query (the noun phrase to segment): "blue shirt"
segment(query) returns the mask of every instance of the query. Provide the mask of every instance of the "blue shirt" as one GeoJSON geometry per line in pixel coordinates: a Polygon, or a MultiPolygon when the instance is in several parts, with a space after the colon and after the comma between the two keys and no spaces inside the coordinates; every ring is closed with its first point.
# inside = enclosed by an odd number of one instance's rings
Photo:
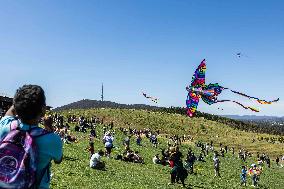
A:
{"type": "MultiPolygon", "coordinates": [[[[38,153],[37,175],[38,179],[42,173],[44,168],[48,166],[48,165],[52,160],[59,161],[61,160],[63,154],[62,149],[62,142],[59,136],[54,133],[51,133],[44,135],[37,138],[35,140],[36,145],[38,149],[37,151],[38,153]]],[[[10,126],[12,121],[16,118],[12,116],[4,116],[0,121],[0,142],[10,131],[10,126]]],[[[49,169],[44,174],[41,181],[40,186],[39,188],[44,189],[48,189],[50,184],[50,180],[49,169]]],[[[28,130],[29,128],[38,127],[38,125],[32,125],[30,126],[26,124],[22,123],[18,126],[23,130],[28,130]]]]}

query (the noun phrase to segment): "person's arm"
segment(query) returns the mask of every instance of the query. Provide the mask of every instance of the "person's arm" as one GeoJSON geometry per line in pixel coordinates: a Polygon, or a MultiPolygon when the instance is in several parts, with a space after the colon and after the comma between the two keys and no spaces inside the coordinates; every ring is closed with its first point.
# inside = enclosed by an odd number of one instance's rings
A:
{"type": "Polygon", "coordinates": [[[56,138],[54,138],[50,144],[50,146],[54,147],[52,148],[53,156],[54,163],[59,164],[62,162],[63,156],[63,144],[59,136],[55,134],[52,133],[52,135],[56,136],[56,138]]]}
{"type": "Polygon", "coordinates": [[[11,116],[15,117],[16,116],[16,112],[14,107],[13,104],[5,114],[5,116],[11,116]]]}
{"type": "Polygon", "coordinates": [[[51,116],[47,116],[49,117],[45,117],[43,120],[43,123],[44,127],[47,131],[52,132],[54,131],[54,129],[52,125],[53,124],[53,120],[51,116]]]}

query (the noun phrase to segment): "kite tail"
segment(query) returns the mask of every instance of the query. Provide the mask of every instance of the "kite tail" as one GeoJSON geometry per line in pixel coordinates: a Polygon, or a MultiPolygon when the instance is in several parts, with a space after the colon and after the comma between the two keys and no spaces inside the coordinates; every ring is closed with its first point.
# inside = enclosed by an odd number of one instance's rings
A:
{"type": "Polygon", "coordinates": [[[254,99],[257,100],[258,103],[263,104],[271,104],[271,103],[279,101],[279,98],[275,100],[270,101],[264,100],[258,99],[260,98],[250,96],[240,92],[232,90],[229,90],[232,92],[239,95],[246,97],[250,99],[254,99]]]}
{"type": "Polygon", "coordinates": [[[250,110],[255,112],[259,112],[259,110],[253,107],[248,106],[244,106],[244,105],[236,101],[228,100],[219,100],[216,102],[233,102],[239,105],[245,109],[250,109],[250,110]]]}

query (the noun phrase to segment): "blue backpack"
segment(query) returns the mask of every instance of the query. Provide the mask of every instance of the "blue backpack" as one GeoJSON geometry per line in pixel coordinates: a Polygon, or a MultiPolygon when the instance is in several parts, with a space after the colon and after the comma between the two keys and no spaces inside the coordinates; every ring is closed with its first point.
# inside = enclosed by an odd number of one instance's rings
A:
{"type": "Polygon", "coordinates": [[[49,133],[49,132],[45,130],[38,127],[32,128],[28,130],[20,130],[18,126],[19,126],[19,121],[13,120],[10,126],[10,131],[3,139],[0,143],[0,188],[15,189],[19,189],[36,188],[40,183],[43,176],[49,165],[46,167],[40,175],[40,178],[36,179],[37,172],[36,168],[37,162],[37,148],[35,144],[35,138],[42,136],[49,133]]]}

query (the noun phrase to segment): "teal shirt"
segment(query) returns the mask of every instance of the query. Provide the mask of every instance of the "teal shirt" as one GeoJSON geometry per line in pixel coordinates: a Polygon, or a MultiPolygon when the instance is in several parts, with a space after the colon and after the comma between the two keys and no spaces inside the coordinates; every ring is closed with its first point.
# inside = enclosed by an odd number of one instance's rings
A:
{"type": "MultiPolygon", "coordinates": [[[[38,154],[37,177],[39,177],[43,170],[52,160],[59,161],[61,160],[63,154],[62,149],[62,142],[60,138],[57,134],[53,133],[50,133],[39,137],[35,139],[36,145],[38,149],[38,154]]],[[[15,118],[11,116],[4,116],[0,121],[0,142],[10,131],[10,125],[11,123],[15,118]]],[[[49,169],[45,173],[41,181],[39,189],[48,189],[50,184],[50,180],[49,169]]],[[[21,123],[20,126],[21,130],[28,130],[30,126],[26,124],[21,123]]],[[[32,125],[31,128],[36,127],[38,127],[38,125],[32,125]]]]}

